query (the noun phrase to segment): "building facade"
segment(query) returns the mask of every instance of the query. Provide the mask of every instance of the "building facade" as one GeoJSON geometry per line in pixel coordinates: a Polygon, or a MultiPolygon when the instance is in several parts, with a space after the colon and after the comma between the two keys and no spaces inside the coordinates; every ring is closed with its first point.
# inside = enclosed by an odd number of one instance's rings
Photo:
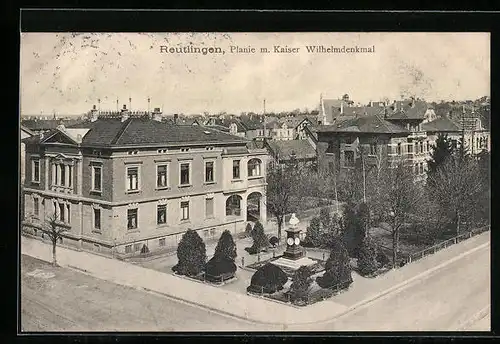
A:
{"type": "Polygon", "coordinates": [[[266,150],[262,149],[248,149],[247,140],[199,126],[175,125],[164,123],[152,116],[132,117],[125,108],[119,117],[92,117],[90,121],[68,128],[60,127],[46,135],[25,140],[27,172],[24,186],[25,224],[35,235],[42,235],[41,226],[54,215],[59,224],[68,230],[64,233],[63,243],[81,248],[124,257],[136,254],[146,246],[149,251],[175,247],[187,229],[197,230],[202,238],[217,238],[226,228],[234,234],[244,230],[248,221],[257,220],[266,223],[265,189],[266,150]]]}

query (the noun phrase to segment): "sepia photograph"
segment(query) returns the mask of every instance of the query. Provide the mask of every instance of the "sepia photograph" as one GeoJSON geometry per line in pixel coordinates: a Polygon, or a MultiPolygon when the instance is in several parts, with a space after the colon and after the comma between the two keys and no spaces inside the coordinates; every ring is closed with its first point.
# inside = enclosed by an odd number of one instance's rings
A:
{"type": "Polygon", "coordinates": [[[19,332],[28,334],[50,332],[245,332],[491,331],[490,234],[491,187],[490,168],[490,32],[20,32],[19,180],[20,188],[19,332]]]}

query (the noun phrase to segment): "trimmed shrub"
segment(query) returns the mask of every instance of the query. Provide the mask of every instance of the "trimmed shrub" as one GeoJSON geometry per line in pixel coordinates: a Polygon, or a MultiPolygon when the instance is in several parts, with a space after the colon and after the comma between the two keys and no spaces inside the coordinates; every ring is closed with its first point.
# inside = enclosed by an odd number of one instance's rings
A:
{"type": "Polygon", "coordinates": [[[245,250],[251,254],[254,254],[259,252],[263,249],[268,247],[268,239],[266,235],[265,234],[264,229],[261,223],[260,222],[256,222],[254,226],[252,231],[253,245],[247,251],[247,247],[245,250]]]}
{"type": "Polygon", "coordinates": [[[231,234],[229,230],[225,230],[220,237],[214,252],[214,257],[219,258],[226,258],[233,261],[237,258],[237,250],[236,245],[231,234]]]}
{"type": "Polygon", "coordinates": [[[141,252],[139,253],[144,254],[145,254],[149,253],[149,249],[147,245],[143,244],[142,249],[141,247],[141,252]]]}
{"type": "Polygon", "coordinates": [[[359,251],[358,258],[358,269],[360,274],[364,276],[369,275],[373,273],[379,269],[381,264],[377,260],[377,256],[378,250],[376,246],[371,239],[367,236],[363,242],[362,246],[359,251]]]}
{"type": "Polygon", "coordinates": [[[207,262],[204,269],[205,271],[205,278],[210,281],[216,282],[220,282],[223,280],[227,280],[234,277],[237,267],[233,260],[226,258],[228,257],[221,256],[217,257],[215,256],[207,262]]]}
{"type": "Polygon", "coordinates": [[[283,289],[283,285],[287,282],[288,278],[285,272],[279,267],[269,263],[267,263],[255,272],[251,279],[251,285],[247,289],[247,291],[257,293],[273,293],[283,289]]]}
{"type": "Polygon", "coordinates": [[[292,301],[307,300],[308,293],[310,286],[313,281],[311,277],[312,273],[313,273],[311,269],[307,266],[302,266],[296,270],[292,279],[292,284],[291,284],[289,293],[292,301]]]}
{"type": "Polygon", "coordinates": [[[313,217],[310,222],[309,226],[307,228],[306,236],[303,245],[306,246],[314,247],[318,247],[322,244],[321,222],[320,218],[316,217],[313,217]]]}
{"type": "Polygon", "coordinates": [[[342,241],[337,239],[337,240],[332,241],[332,246],[330,255],[325,264],[325,273],[316,279],[318,285],[322,288],[329,288],[338,286],[347,287],[352,283],[350,260],[347,250],[342,241]]]}
{"type": "Polygon", "coordinates": [[[206,249],[205,244],[197,232],[190,229],[188,229],[181,238],[177,250],[178,264],[171,269],[178,274],[190,276],[197,276],[203,271],[206,261],[206,249]]]}

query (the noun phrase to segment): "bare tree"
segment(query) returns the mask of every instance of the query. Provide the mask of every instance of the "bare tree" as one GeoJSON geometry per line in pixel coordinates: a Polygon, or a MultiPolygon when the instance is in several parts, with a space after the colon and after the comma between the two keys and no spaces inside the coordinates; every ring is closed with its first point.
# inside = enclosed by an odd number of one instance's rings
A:
{"type": "Polygon", "coordinates": [[[390,168],[381,180],[380,194],[376,195],[381,205],[378,210],[383,212],[382,218],[389,219],[391,223],[390,230],[392,238],[392,255],[393,267],[396,267],[397,256],[399,249],[399,240],[401,228],[409,222],[409,220],[415,218],[414,214],[416,213],[423,196],[423,189],[416,185],[412,170],[401,161],[394,168],[390,168]]]}
{"type": "Polygon", "coordinates": [[[53,265],[57,267],[56,249],[58,240],[62,239],[62,233],[68,229],[62,226],[61,226],[57,218],[57,214],[55,211],[54,214],[48,218],[42,227],[42,231],[48,236],[51,242],[52,246],[52,251],[53,265]]]}
{"type": "Polygon", "coordinates": [[[281,239],[281,234],[285,215],[289,213],[294,207],[295,202],[300,193],[301,177],[302,171],[300,167],[294,165],[292,166],[283,166],[275,163],[268,168],[267,179],[266,204],[271,213],[276,217],[278,226],[278,239],[281,239]]]}
{"type": "Polygon", "coordinates": [[[453,219],[456,224],[456,234],[460,236],[460,225],[463,220],[470,222],[477,207],[483,190],[483,181],[477,161],[470,159],[464,159],[456,158],[447,160],[444,164],[442,164],[430,178],[432,178],[431,191],[436,201],[444,213],[453,219]]]}

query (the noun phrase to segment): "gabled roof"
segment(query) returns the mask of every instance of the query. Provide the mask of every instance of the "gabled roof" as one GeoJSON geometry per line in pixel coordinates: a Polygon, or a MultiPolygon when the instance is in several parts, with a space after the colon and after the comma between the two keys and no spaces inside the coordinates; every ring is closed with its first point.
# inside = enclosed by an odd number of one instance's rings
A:
{"type": "Polygon", "coordinates": [[[398,101],[394,104],[388,105],[388,120],[424,120],[425,118],[425,114],[429,108],[428,104],[424,101],[420,100],[414,100],[413,103],[410,99],[405,101],[398,101]]]}
{"type": "Polygon", "coordinates": [[[31,130],[37,131],[42,130],[50,130],[55,129],[58,125],[63,124],[66,126],[69,126],[81,122],[81,119],[60,119],[40,120],[28,120],[22,120],[21,125],[31,130]]]}
{"type": "Polygon", "coordinates": [[[287,140],[283,141],[279,140],[268,140],[267,144],[270,150],[271,154],[278,158],[280,160],[289,160],[294,153],[296,158],[297,159],[303,159],[312,158],[316,157],[316,151],[307,140],[287,140]]]}
{"type": "Polygon", "coordinates": [[[20,129],[26,133],[31,136],[35,135],[35,133],[33,131],[26,127],[22,125],[21,124],[20,129]]]}
{"type": "Polygon", "coordinates": [[[456,132],[461,131],[461,129],[457,124],[457,123],[453,121],[447,116],[442,116],[433,121],[422,124],[422,129],[423,131],[434,132],[456,132]]]}
{"type": "Polygon", "coordinates": [[[354,119],[344,120],[332,125],[321,125],[316,128],[316,132],[330,132],[347,133],[351,132],[364,133],[383,134],[385,133],[389,134],[410,133],[407,129],[386,120],[381,116],[377,115],[371,116],[361,116],[354,119]]]}

